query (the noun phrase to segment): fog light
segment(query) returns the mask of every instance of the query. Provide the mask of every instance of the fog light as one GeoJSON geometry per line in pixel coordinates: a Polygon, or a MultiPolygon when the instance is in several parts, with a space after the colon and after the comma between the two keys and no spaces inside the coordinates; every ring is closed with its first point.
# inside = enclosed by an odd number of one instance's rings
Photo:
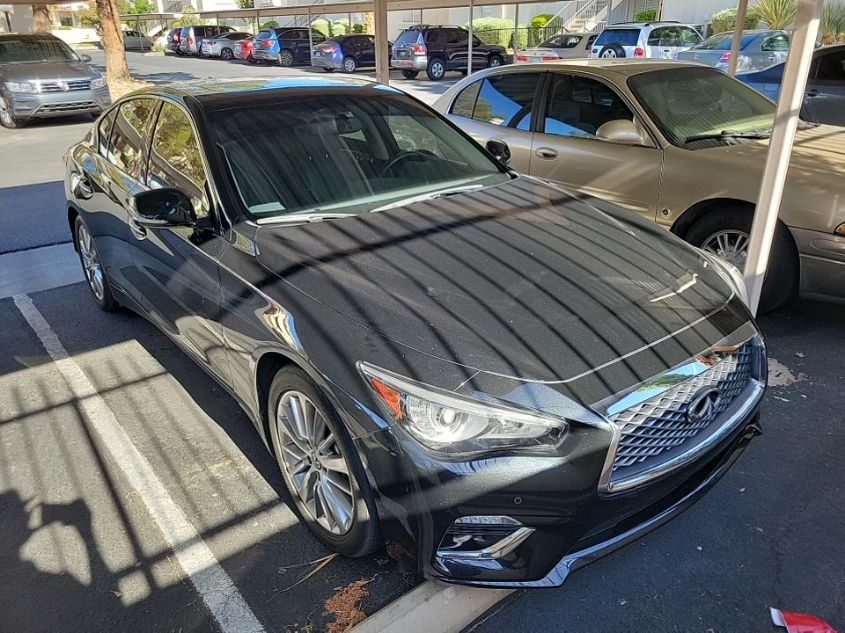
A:
{"type": "Polygon", "coordinates": [[[500,558],[510,553],[530,536],[534,532],[533,528],[525,527],[517,520],[507,516],[487,516],[479,515],[462,517],[454,521],[446,531],[437,552],[439,558],[452,559],[468,559],[479,560],[500,558]]]}

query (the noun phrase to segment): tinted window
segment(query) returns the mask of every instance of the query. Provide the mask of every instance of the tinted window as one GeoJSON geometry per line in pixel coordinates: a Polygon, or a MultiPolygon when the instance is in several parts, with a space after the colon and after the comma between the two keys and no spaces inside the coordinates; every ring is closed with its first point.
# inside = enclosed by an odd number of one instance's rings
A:
{"type": "Polygon", "coordinates": [[[820,80],[841,81],[845,81],[845,50],[840,50],[825,54],[820,56],[815,76],[815,78],[820,80]]]}
{"type": "Polygon", "coordinates": [[[766,39],[763,43],[760,50],[767,51],[772,51],[776,52],[787,51],[789,50],[789,39],[787,35],[783,34],[779,34],[766,39]]]}
{"type": "Polygon", "coordinates": [[[116,109],[112,109],[107,115],[102,118],[98,125],[98,150],[101,155],[108,157],[108,146],[111,132],[111,128],[115,118],[116,113],[116,109]]]}
{"type": "Polygon", "coordinates": [[[509,177],[473,143],[424,106],[409,98],[398,95],[340,95],[324,92],[318,95],[286,98],[238,108],[223,108],[209,112],[209,129],[215,137],[209,145],[220,148],[235,186],[247,210],[254,216],[281,216],[295,212],[348,213],[365,213],[400,200],[454,187],[503,181],[509,177]]]}
{"type": "Polygon", "coordinates": [[[583,77],[557,74],[553,79],[549,94],[548,107],[546,112],[544,128],[545,133],[564,136],[594,137],[598,128],[607,122],[622,119],[633,120],[633,115],[621,98],[610,88],[604,84],[595,80],[583,77]]]}
{"type": "Polygon", "coordinates": [[[441,34],[441,42],[450,45],[457,45],[461,44],[468,45],[468,32],[460,29],[442,29],[441,34]]]}
{"type": "Polygon", "coordinates": [[[476,81],[462,90],[453,103],[451,111],[451,114],[467,118],[472,118],[476,100],[478,96],[482,81],[476,81]]]}
{"type": "MultiPolygon", "coordinates": [[[[724,51],[731,50],[732,44],[733,33],[729,32],[717,34],[700,43],[696,48],[703,50],[722,50],[724,51]]],[[[740,50],[744,49],[748,44],[759,37],[755,34],[746,34],[741,37],[740,50]]]]}
{"type": "Polygon", "coordinates": [[[206,175],[201,158],[199,146],[187,115],[180,108],[165,102],[159,115],[150,150],[148,185],[152,188],[170,187],[179,189],[190,195],[194,202],[194,209],[199,217],[207,215],[207,206],[205,192],[206,175]]]}
{"type": "Polygon", "coordinates": [[[426,44],[437,44],[440,40],[440,32],[436,30],[431,30],[433,31],[428,31],[425,35],[425,40],[426,44]]]}
{"type": "Polygon", "coordinates": [[[152,99],[140,98],[125,102],[119,108],[111,133],[111,138],[109,148],[109,159],[116,167],[137,181],[142,180],[144,150],[148,137],[149,130],[158,102],[152,99]]]}
{"type": "MultiPolygon", "coordinates": [[[[417,43],[421,34],[419,31],[413,30],[409,30],[407,31],[403,31],[395,41],[395,47],[403,44],[412,44],[417,43]]],[[[427,43],[429,41],[426,37],[427,43]]]]}
{"type": "Polygon", "coordinates": [[[531,126],[532,107],[537,86],[542,75],[541,73],[508,73],[485,79],[481,83],[481,87],[473,109],[472,119],[487,123],[524,130],[529,130],[531,126]]]}
{"type": "Polygon", "coordinates": [[[602,32],[598,37],[594,43],[595,47],[603,46],[607,44],[614,43],[626,46],[636,46],[639,38],[640,29],[610,29],[602,32]]]}

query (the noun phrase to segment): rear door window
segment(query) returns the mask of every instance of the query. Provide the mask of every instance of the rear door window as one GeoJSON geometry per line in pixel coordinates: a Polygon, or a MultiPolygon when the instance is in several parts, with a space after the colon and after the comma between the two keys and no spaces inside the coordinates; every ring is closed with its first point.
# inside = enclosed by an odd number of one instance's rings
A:
{"type": "Polygon", "coordinates": [[[151,98],[137,98],[125,102],[119,106],[114,124],[111,131],[109,147],[109,159],[116,167],[136,181],[141,181],[144,169],[144,155],[150,126],[159,102],[151,98]]]}
{"type": "Polygon", "coordinates": [[[772,52],[784,52],[789,50],[789,39],[787,35],[783,34],[779,34],[770,37],[765,40],[761,46],[761,51],[772,52]]]}
{"type": "Polygon", "coordinates": [[[108,158],[109,156],[108,149],[112,125],[115,119],[117,108],[114,108],[102,118],[98,125],[98,152],[103,156],[108,158]]]}
{"type": "Polygon", "coordinates": [[[816,79],[826,81],[845,81],[845,50],[828,52],[820,57],[814,74],[816,79]]]}
{"type": "Polygon", "coordinates": [[[486,123],[523,130],[530,130],[531,126],[533,105],[536,91],[543,73],[507,73],[482,80],[472,111],[472,119],[486,123]]]}

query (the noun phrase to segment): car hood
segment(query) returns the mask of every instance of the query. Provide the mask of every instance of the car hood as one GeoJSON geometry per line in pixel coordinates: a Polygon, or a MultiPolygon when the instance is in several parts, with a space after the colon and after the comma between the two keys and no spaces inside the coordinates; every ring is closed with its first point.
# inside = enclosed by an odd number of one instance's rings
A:
{"type": "MultiPolygon", "coordinates": [[[[719,274],[692,248],[659,227],[612,205],[577,197],[556,186],[522,176],[501,185],[360,216],[303,225],[262,225],[255,237],[260,264],[316,301],[394,342],[475,370],[523,380],[564,381],[637,352],[704,321],[724,307],[734,294],[719,274]]],[[[719,340],[715,335],[695,341],[693,355],[719,340]]]]}
{"type": "Polygon", "coordinates": [[[97,72],[81,61],[52,61],[50,62],[29,62],[4,64],[0,65],[0,77],[9,81],[26,81],[86,78],[98,76],[97,72]]]}

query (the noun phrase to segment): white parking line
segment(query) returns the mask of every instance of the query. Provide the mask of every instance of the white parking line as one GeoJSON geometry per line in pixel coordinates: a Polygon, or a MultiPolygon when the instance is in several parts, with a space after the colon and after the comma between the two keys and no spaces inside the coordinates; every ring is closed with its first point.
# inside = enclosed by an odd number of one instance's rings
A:
{"type": "Polygon", "coordinates": [[[68,354],[58,337],[28,295],[15,295],[14,303],[39,339],[79,402],[82,413],[112,459],[111,461],[120,468],[126,480],[136,491],[156,524],[173,550],[176,559],[224,633],[263,633],[264,629],[226,572],[167,491],[148,461],[137,449],[121,426],[113,413],[81,368],[68,354]]]}

